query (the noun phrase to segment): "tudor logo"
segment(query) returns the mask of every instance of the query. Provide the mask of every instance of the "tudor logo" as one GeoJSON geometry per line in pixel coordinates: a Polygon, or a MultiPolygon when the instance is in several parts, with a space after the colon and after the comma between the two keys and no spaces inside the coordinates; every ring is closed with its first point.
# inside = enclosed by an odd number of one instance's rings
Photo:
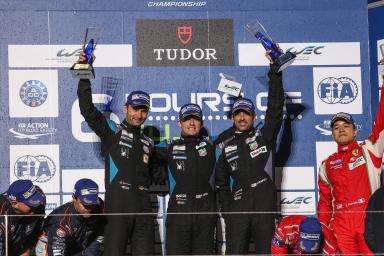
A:
{"type": "Polygon", "coordinates": [[[185,45],[191,40],[192,36],[192,26],[178,26],[178,38],[181,40],[179,41],[185,45]]]}
{"type": "Polygon", "coordinates": [[[137,58],[138,66],[230,66],[234,65],[233,20],[229,19],[181,19],[179,20],[138,20],[136,24],[137,58]]]}

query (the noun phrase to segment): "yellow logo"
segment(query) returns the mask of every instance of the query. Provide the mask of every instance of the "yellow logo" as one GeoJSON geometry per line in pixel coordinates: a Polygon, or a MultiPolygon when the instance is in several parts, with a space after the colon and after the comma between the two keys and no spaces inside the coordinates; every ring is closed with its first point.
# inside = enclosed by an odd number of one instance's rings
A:
{"type": "Polygon", "coordinates": [[[358,155],[359,151],[358,149],[354,149],[352,152],[353,155],[356,156],[358,155]]]}

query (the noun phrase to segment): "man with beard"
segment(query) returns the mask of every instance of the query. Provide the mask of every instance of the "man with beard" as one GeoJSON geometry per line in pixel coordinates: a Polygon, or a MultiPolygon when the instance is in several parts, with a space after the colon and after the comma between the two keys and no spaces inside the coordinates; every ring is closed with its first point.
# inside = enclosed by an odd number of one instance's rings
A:
{"type": "Polygon", "coordinates": [[[255,242],[255,254],[270,254],[270,242],[274,233],[275,217],[274,213],[257,213],[261,212],[273,212],[277,210],[276,188],[268,173],[272,173],[272,156],[276,146],[276,139],[281,125],[284,100],[284,93],[282,83],[282,73],[277,71],[277,64],[272,63],[267,51],[266,57],[271,61],[270,70],[268,74],[269,78],[268,102],[264,125],[261,129],[254,129],[254,121],[256,117],[254,103],[248,98],[239,98],[234,102],[232,110],[232,117],[234,125],[234,135],[228,139],[222,147],[221,155],[216,166],[216,186],[218,193],[220,206],[226,225],[226,254],[247,254],[251,236],[255,242]],[[257,212],[254,214],[230,214],[230,212],[257,212]]]}

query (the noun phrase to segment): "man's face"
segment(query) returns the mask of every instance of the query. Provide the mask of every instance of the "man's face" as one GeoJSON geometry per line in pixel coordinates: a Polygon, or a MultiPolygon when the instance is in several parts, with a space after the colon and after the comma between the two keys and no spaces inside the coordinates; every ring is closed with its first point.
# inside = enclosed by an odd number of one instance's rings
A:
{"type": "Polygon", "coordinates": [[[237,130],[238,131],[242,132],[247,130],[250,129],[253,125],[253,124],[255,117],[255,113],[251,114],[243,110],[239,110],[235,112],[234,113],[232,117],[234,124],[237,130]]]}
{"type": "Polygon", "coordinates": [[[200,132],[201,129],[203,125],[203,123],[201,119],[195,116],[190,115],[192,116],[187,116],[187,117],[179,121],[178,124],[181,129],[181,131],[182,135],[187,136],[197,136],[200,132]]]}
{"type": "Polygon", "coordinates": [[[14,201],[12,201],[12,206],[16,213],[19,214],[26,214],[24,215],[31,214],[32,212],[32,208],[25,204],[25,203],[14,201]]]}
{"type": "Polygon", "coordinates": [[[357,135],[357,131],[354,127],[353,124],[348,123],[342,120],[339,120],[334,123],[332,130],[332,134],[333,138],[338,145],[341,146],[347,145],[353,141],[357,135]]]}
{"type": "Polygon", "coordinates": [[[73,199],[73,203],[75,208],[77,212],[83,216],[85,218],[89,218],[93,215],[90,214],[95,210],[96,206],[97,205],[84,205],[82,204],[80,199],[76,197],[76,198],[73,199]]]}
{"type": "Polygon", "coordinates": [[[128,123],[129,124],[135,127],[138,127],[142,125],[145,121],[148,115],[148,108],[145,106],[139,106],[133,107],[130,105],[125,105],[124,107],[124,111],[126,114],[126,120],[128,123]]]}

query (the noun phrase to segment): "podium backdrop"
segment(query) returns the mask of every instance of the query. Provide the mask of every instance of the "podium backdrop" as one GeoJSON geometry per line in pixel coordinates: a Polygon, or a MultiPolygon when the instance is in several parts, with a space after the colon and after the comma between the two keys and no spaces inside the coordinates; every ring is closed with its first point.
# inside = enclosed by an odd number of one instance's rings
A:
{"type": "Polygon", "coordinates": [[[153,126],[146,131],[161,140],[180,136],[176,121],[180,106],[189,102],[199,103],[204,113],[204,124],[209,134],[214,137],[232,124],[228,114],[232,101],[231,97],[216,90],[221,79],[219,72],[232,76],[243,85],[242,93],[255,101],[257,116],[256,123],[263,122],[266,108],[268,63],[264,57],[264,49],[243,27],[257,17],[282,48],[297,53],[297,60],[284,73],[284,86],[286,94],[286,114],[279,138],[274,176],[280,192],[282,211],[292,213],[299,212],[316,213],[317,195],[317,167],[325,157],[336,150],[329,127],[331,115],[342,110],[354,114],[361,140],[367,137],[372,126],[368,44],[368,14],[366,0],[287,1],[283,0],[234,1],[230,0],[176,1],[121,0],[117,1],[77,1],[45,0],[25,2],[12,0],[0,2],[0,63],[1,130],[0,145],[0,188],[2,192],[16,179],[30,178],[48,194],[48,211],[70,199],[75,180],[84,177],[92,177],[103,187],[103,162],[97,137],[90,130],[80,114],[76,95],[77,81],[70,76],[69,68],[78,56],[87,26],[103,27],[103,34],[95,53],[97,57],[95,63],[96,79],[92,81],[93,99],[99,108],[105,108],[105,103],[112,98],[111,111],[105,115],[116,121],[123,120],[122,107],[128,94],[135,89],[145,90],[151,94],[151,110],[146,125],[153,126]]]}

